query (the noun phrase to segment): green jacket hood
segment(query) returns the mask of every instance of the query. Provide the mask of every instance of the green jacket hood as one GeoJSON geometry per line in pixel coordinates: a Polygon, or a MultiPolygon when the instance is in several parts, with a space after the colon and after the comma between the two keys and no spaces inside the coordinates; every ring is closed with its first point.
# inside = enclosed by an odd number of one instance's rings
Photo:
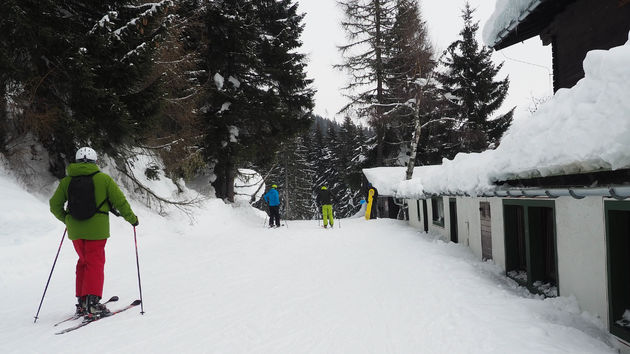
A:
{"type": "Polygon", "coordinates": [[[71,177],[77,176],[88,175],[99,171],[99,167],[93,163],[71,163],[67,168],[67,175],[71,177]]]}

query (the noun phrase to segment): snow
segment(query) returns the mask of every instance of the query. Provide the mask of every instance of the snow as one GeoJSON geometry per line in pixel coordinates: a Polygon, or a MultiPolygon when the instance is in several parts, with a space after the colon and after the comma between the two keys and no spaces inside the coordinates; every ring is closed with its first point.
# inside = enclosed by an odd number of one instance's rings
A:
{"type": "Polygon", "coordinates": [[[229,133],[230,137],[229,135],[230,142],[234,143],[238,142],[239,131],[238,127],[234,126],[229,126],[228,129],[229,133]]]}
{"type": "Polygon", "coordinates": [[[232,76],[229,76],[228,80],[236,89],[240,88],[240,81],[232,76]]]}
{"type": "MultiPolygon", "coordinates": [[[[264,228],[264,214],[246,205],[228,205],[217,199],[206,200],[194,213],[195,223],[175,211],[163,217],[131,199],[132,206],[140,218],[137,239],[145,315],[137,308],[58,337],[53,334],[61,328],[51,326],[74,311],[74,265],[77,258],[70,242],[64,241],[37,323],[32,323],[64,228],[48,211],[47,196],[30,196],[5,173],[0,173],[0,270],[0,293],[4,296],[0,310],[0,341],[3,353],[80,353],[86,351],[120,353],[447,353],[614,353],[612,338],[592,316],[579,310],[574,298],[543,299],[532,295],[507,278],[497,266],[477,260],[466,246],[445,242],[407,226],[405,221],[351,219],[337,220],[335,229],[324,230],[314,221],[291,221],[280,229],[264,228]]],[[[104,298],[117,294],[121,301],[108,307],[116,309],[139,297],[133,229],[121,219],[112,217],[112,236],[108,241],[104,298]]]]}
{"type": "Polygon", "coordinates": [[[255,200],[259,200],[265,194],[265,184],[261,175],[256,171],[249,169],[239,169],[235,182],[235,186],[236,198],[239,199],[243,202],[249,202],[253,194],[255,200]]]}
{"type": "MultiPolygon", "coordinates": [[[[380,196],[393,196],[397,195],[399,186],[400,183],[406,180],[406,175],[407,167],[378,167],[374,168],[363,169],[362,171],[369,183],[376,187],[380,196]]],[[[414,167],[413,176],[424,176],[431,171],[436,170],[439,166],[420,166],[414,167]]]]}
{"type": "Polygon", "coordinates": [[[224,102],[221,107],[218,113],[222,113],[229,110],[230,107],[232,103],[230,102],[224,102]]]}
{"type": "Polygon", "coordinates": [[[393,196],[397,192],[395,188],[399,182],[405,180],[406,168],[404,167],[377,167],[362,170],[367,179],[378,191],[381,196],[393,196]]]}
{"type": "Polygon", "coordinates": [[[457,193],[480,194],[495,189],[493,182],[519,178],[528,178],[630,168],[630,120],[628,116],[630,105],[627,94],[630,90],[630,71],[626,65],[630,60],[630,41],[624,45],[607,50],[595,50],[588,53],[584,61],[585,77],[570,89],[561,89],[531,116],[515,119],[496,150],[489,150],[481,153],[459,154],[452,160],[444,159],[441,167],[415,174],[413,180],[401,182],[395,189],[398,197],[417,197],[425,194],[457,193]]]}
{"type": "Polygon", "coordinates": [[[224,85],[224,77],[218,73],[215,73],[213,79],[216,86],[219,91],[222,90],[222,89],[224,85]]]}
{"type": "Polygon", "coordinates": [[[488,46],[492,46],[498,42],[504,34],[504,32],[508,32],[515,28],[522,20],[542,2],[542,0],[497,0],[495,10],[484,26],[482,36],[484,41],[488,46]]]}

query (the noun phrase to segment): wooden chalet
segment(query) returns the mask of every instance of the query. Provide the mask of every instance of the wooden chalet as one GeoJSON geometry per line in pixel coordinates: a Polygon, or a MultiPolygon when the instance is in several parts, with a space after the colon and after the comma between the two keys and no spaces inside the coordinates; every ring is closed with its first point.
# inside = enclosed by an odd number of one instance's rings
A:
{"type": "Polygon", "coordinates": [[[596,49],[609,49],[623,44],[627,41],[630,28],[630,0],[537,0],[513,25],[499,33],[495,42],[489,45],[497,50],[502,49],[536,36],[540,36],[543,44],[552,46],[553,80],[554,92],[561,88],[569,88],[575,85],[584,75],[582,64],[587,52],[596,49]]]}

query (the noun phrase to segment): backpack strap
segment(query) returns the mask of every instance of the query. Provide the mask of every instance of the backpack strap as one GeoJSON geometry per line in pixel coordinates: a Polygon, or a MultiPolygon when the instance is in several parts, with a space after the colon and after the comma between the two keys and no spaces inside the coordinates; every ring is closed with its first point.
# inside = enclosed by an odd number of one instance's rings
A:
{"type": "MultiPolygon", "coordinates": [[[[96,213],[98,213],[108,215],[108,212],[107,212],[100,210],[105,203],[109,204],[108,205],[111,213],[118,217],[120,214],[111,204],[111,203],[107,197],[97,206],[96,210],[97,209],[96,213]]],[[[101,171],[97,171],[89,175],[86,175],[91,177],[99,173],[101,171]]]]}

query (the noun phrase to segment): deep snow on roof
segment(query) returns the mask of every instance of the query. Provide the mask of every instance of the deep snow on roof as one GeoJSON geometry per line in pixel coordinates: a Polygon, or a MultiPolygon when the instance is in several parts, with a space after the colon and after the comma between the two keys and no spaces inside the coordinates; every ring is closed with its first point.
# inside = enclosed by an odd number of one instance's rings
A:
{"type": "Polygon", "coordinates": [[[585,77],[572,88],[559,90],[552,99],[530,116],[517,118],[504,136],[498,149],[479,153],[459,154],[452,160],[445,159],[438,168],[419,171],[412,180],[401,182],[395,189],[398,197],[411,197],[425,194],[462,193],[478,195],[495,189],[493,182],[519,178],[524,179],[528,178],[630,168],[630,100],[628,96],[630,89],[630,41],[624,45],[607,50],[595,50],[588,53],[584,61],[585,77]]]}
{"type": "Polygon", "coordinates": [[[486,45],[492,46],[498,42],[503,32],[507,32],[513,29],[518,23],[524,19],[527,14],[538,6],[541,2],[541,0],[497,0],[495,10],[484,26],[482,34],[486,45]]]}
{"type": "MultiPolygon", "coordinates": [[[[407,167],[377,167],[373,168],[363,169],[363,172],[367,179],[378,191],[379,195],[384,196],[394,196],[398,187],[399,183],[406,180],[406,175],[407,167]]],[[[438,168],[440,166],[419,166],[414,168],[413,176],[425,175],[429,170],[438,168]]]]}

